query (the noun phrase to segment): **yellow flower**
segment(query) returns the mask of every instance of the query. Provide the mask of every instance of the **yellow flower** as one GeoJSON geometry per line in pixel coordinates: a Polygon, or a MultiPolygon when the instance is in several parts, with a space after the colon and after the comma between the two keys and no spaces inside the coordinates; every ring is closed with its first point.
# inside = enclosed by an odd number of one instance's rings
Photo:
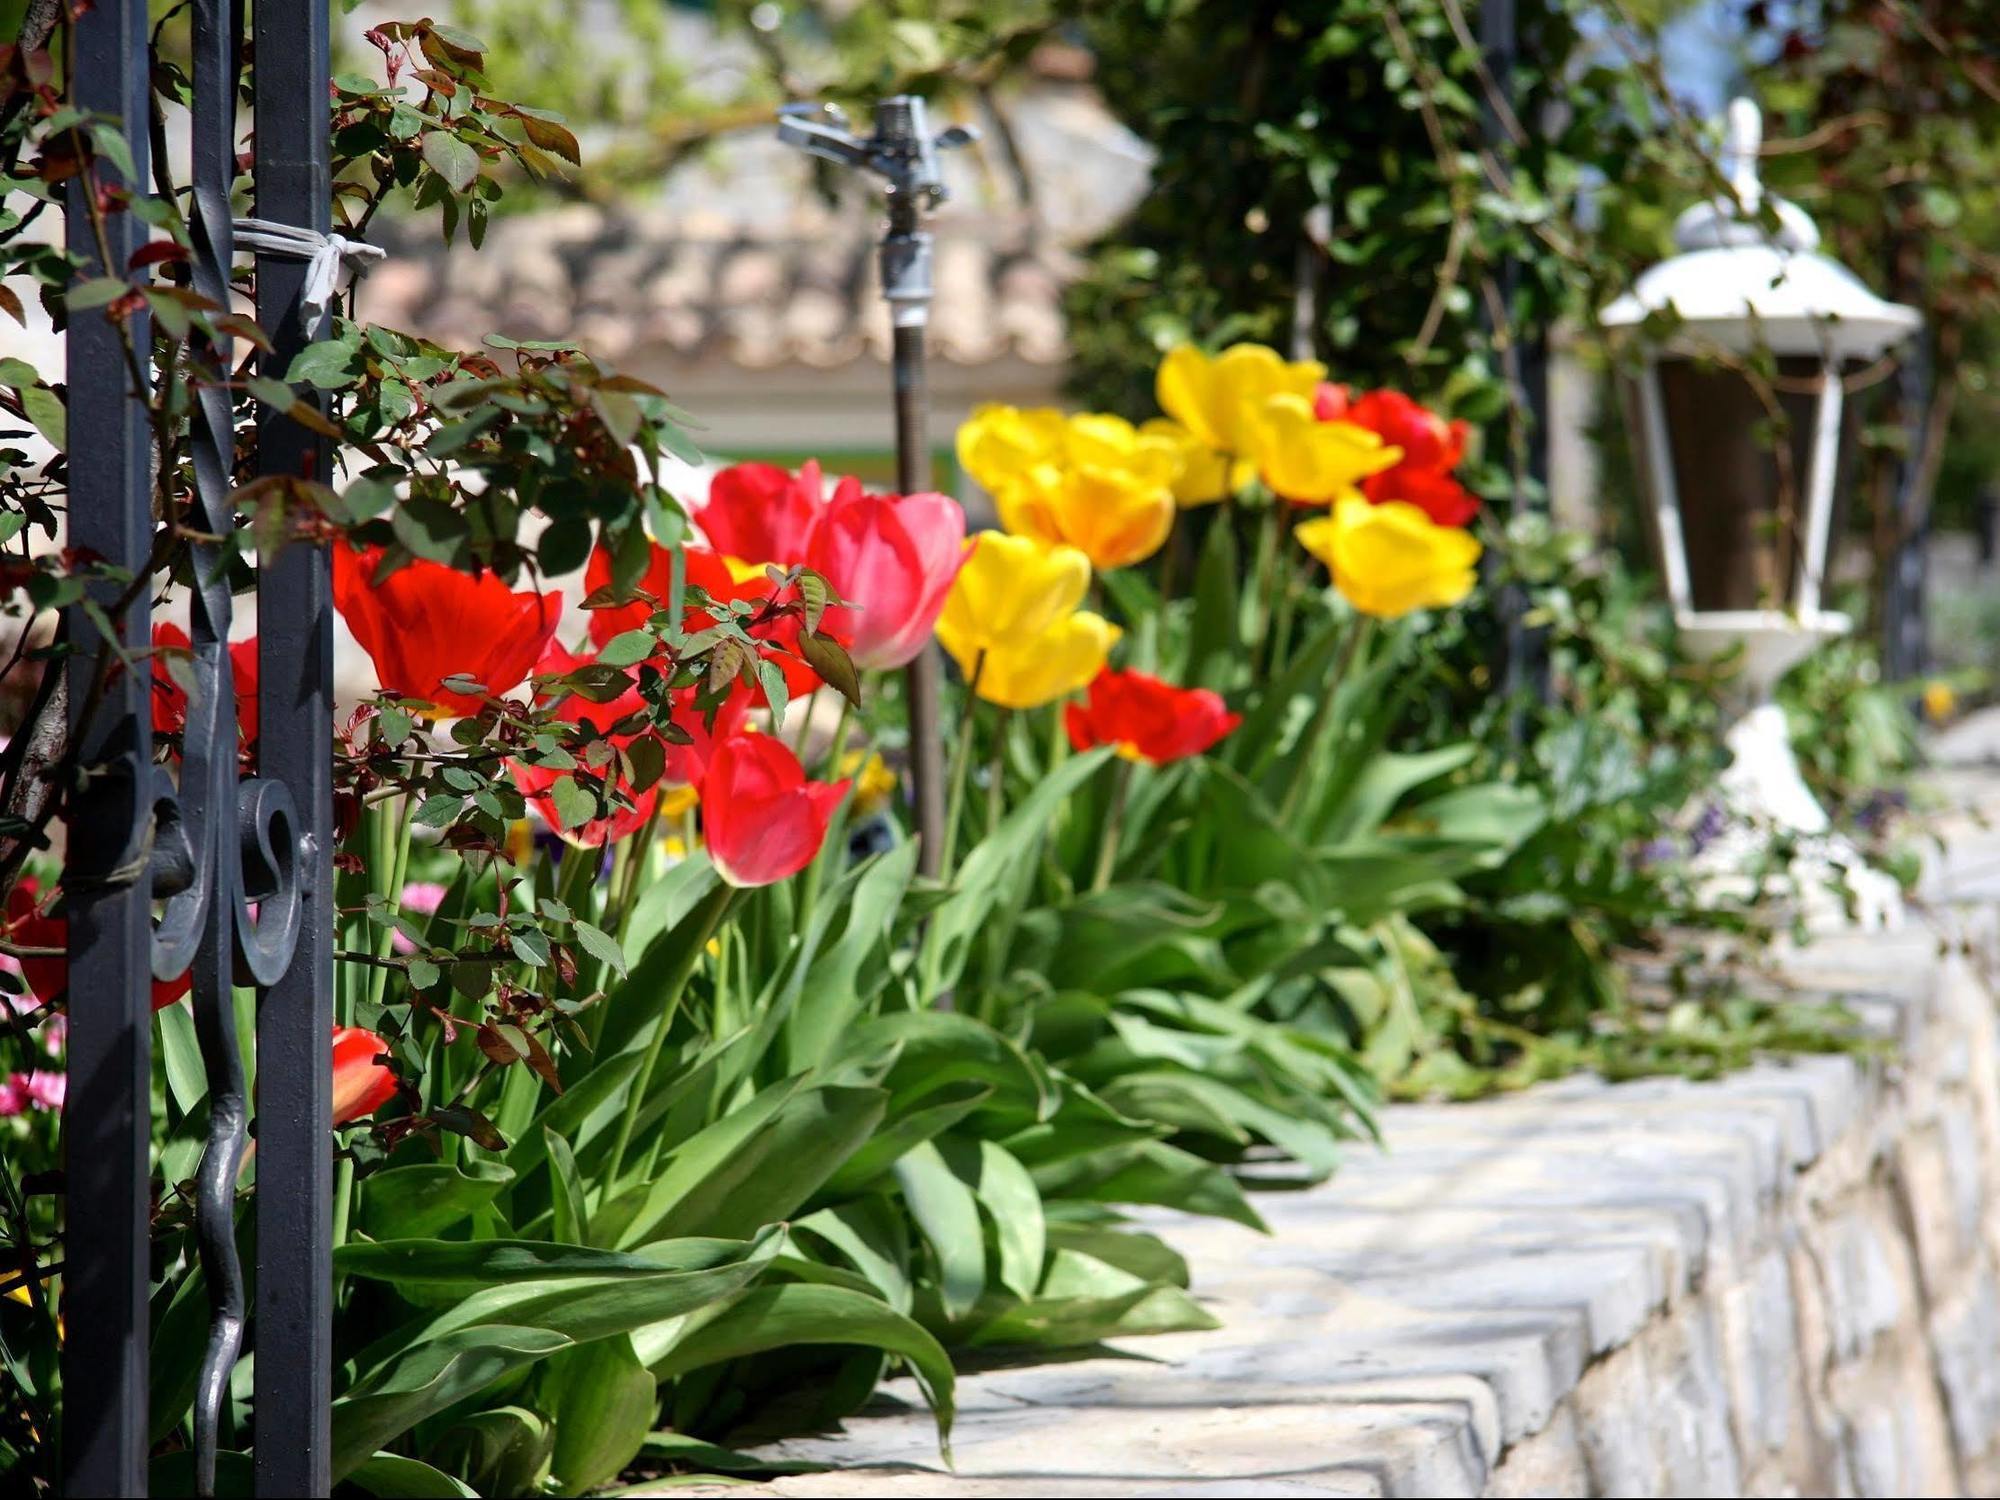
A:
{"type": "Polygon", "coordinates": [[[1934,679],[1927,683],[1922,692],[1922,705],[1927,718],[1934,723],[1941,723],[1950,718],[1957,708],[1957,697],[1955,691],[1948,682],[1934,679]]]}
{"type": "Polygon", "coordinates": [[[657,811],[662,818],[679,818],[699,804],[699,790],[692,785],[675,785],[663,789],[658,798],[657,811]]]}
{"type": "Polygon", "coordinates": [[[886,805],[898,787],[898,777],[886,765],[879,754],[860,750],[851,750],[843,756],[838,769],[839,776],[854,778],[854,810],[857,816],[867,816],[886,805]]]}
{"type": "Polygon", "coordinates": [[[739,584],[755,580],[759,581],[767,579],[766,569],[767,564],[763,562],[751,561],[724,554],[722,560],[733,582],[739,584]]]}
{"type": "Polygon", "coordinates": [[[1178,448],[1181,458],[1180,476],[1173,483],[1174,498],[1183,509],[1219,501],[1240,488],[1255,473],[1254,466],[1243,460],[1232,461],[1228,455],[1208,446],[1180,423],[1167,418],[1155,418],[1144,423],[1139,431],[1172,443],[1178,448]]]}
{"type": "Polygon", "coordinates": [[[994,492],[1035,465],[1060,459],[1066,437],[1066,418],[1056,408],[1022,408],[988,403],[976,408],[957,432],[956,449],[961,466],[986,489],[994,492]]]}
{"type": "Polygon", "coordinates": [[[1155,465],[1140,463],[1129,466],[1066,468],[1043,464],[1017,482],[995,492],[1001,523],[1012,533],[1079,549],[1098,569],[1113,569],[1139,562],[1155,553],[1168,537],[1177,511],[1170,480],[1162,479],[1155,465]]]}
{"type": "Polygon", "coordinates": [[[1317,420],[1310,399],[1292,395],[1276,395],[1266,401],[1255,425],[1256,460],[1267,485],[1280,496],[1299,504],[1327,504],[1346,498],[1359,498],[1358,480],[1391,467],[1402,457],[1402,449],[1385,445],[1378,435],[1350,422],[1317,420]]]}
{"type": "Polygon", "coordinates": [[[1033,537],[987,532],[977,535],[972,552],[960,570],[938,622],[937,636],[956,657],[969,661],[981,651],[1007,647],[1036,637],[1081,603],[1090,581],[1090,559],[1072,546],[1048,546],[1033,537]]]}
{"type": "Polygon", "coordinates": [[[1273,350],[1262,345],[1240,344],[1228,348],[1212,360],[1189,344],[1169,351],[1156,373],[1156,396],[1161,407],[1206,447],[1241,456],[1252,451],[1255,419],[1270,397],[1280,394],[1296,395],[1310,404],[1326,369],[1316,361],[1286,362],[1273,350]]]}
{"type": "Polygon", "coordinates": [[[530,820],[524,818],[515,820],[509,825],[505,846],[506,857],[515,865],[524,865],[531,859],[534,849],[534,829],[530,820]]]}
{"type": "Polygon", "coordinates": [[[1463,529],[1436,525],[1415,505],[1399,500],[1376,505],[1358,497],[1339,501],[1331,513],[1305,522],[1294,529],[1303,546],[1330,569],[1336,589],[1362,614],[1392,620],[1419,609],[1445,607],[1462,601],[1474,587],[1481,544],[1463,529]]]}
{"type": "Polygon", "coordinates": [[[1088,611],[1076,611],[1053,623],[1036,638],[987,653],[982,663],[944,639],[969,681],[977,673],[978,697],[1003,707],[1023,710],[1039,707],[1085,687],[1105,667],[1110,650],[1123,632],[1104,618],[1088,611]]]}
{"type": "Polygon", "coordinates": [[[1129,470],[1136,481],[1170,487],[1178,477],[1184,461],[1182,445],[1165,435],[1140,428],[1113,414],[1082,413],[1071,416],[1066,423],[1064,453],[1069,467],[1129,470]]]}

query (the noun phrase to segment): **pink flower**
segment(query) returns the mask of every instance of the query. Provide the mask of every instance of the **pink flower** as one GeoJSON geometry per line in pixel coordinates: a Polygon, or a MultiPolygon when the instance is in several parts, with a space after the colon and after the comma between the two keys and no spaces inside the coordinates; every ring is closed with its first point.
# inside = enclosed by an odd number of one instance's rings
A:
{"type": "Polygon", "coordinates": [[[60,1057],[66,1044],[67,1028],[67,1016],[58,1012],[50,1012],[42,1027],[42,1045],[47,1055],[53,1058],[60,1057]]]}
{"type": "Polygon", "coordinates": [[[28,1091],[29,1075],[16,1071],[0,1080],[0,1118],[10,1118],[20,1115],[28,1108],[29,1096],[28,1091]]]}
{"type": "Polygon", "coordinates": [[[929,640],[956,577],[967,556],[964,513],[957,502],[941,494],[865,495],[844,481],[822,511],[807,548],[806,564],[826,577],[837,593],[854,604],[827,612],[830,632],[851,639],[850,655],[861,668],[899,668],[915,657],[929,640]]]}
{"type": "MultiPolygon", "coordinates": [[[[409,882],[403,888],[400,898],[400,906],[403,912],[426,916],[433,915],[438,909],[448,892],[447,886],[434,882],[409,882]]],[[[391,929],[391,946],[397,953],[408,954],[415,952],[417,947],[399,930],[391,929]]]]}
{"type": "Polygon", "coordinates": [[[848,782],[826,783],[808,781],[795,754],[779,740],[767,734],[739,733],[718,741],[708,765],[701,792],[702,825],[708,852],[722,878],[735,887],[760,887],[785,879],[805,868],[820,851],[832,813],[847,790],[848,782]]]}
{"type": "Polygon", "coordinates": [[[66,1073],[37,1069],[27,1077],[26,1090],[29,1101],[35,1108],[52,1112],[61,1112],[66,1095],[66,1073]]]}

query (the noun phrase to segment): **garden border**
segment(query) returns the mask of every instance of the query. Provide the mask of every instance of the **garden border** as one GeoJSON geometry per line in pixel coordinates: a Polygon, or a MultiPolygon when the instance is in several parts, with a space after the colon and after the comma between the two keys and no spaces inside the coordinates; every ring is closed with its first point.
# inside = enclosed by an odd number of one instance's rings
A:
{"type": "Polygon", "coordinates": [[[962,1381],[954,1476],[942,1472],[923,1412],[874,1409],[850,1421],[845,1437],[782,1442],[770,1455],[844,1466],[728,1493],[784,1495],[1166,1495],[1991,1493],[2000,1479],[2000,1379],[1987,1356],[2000,1339],[2000,1074],[1993,1000],[2000,950],[1991,866],[2000,866],[2000,834],[1979,832],[1978,807],[2000,807],[2000,780],[1989,773],[1961,786],[1926,910],[1897,936],[1839,935],[1786,958],[1782,971],[1804,993],[1840,998],[1897,1045],[1886,1059],[1820,1055],[1767,1063],[1710,1083],[1657,1079],[1614,1085],[1583,1077],[1481,1104],[1399,1106],[1385,1112],[1386,1156],[1359,1155],[1331,1184],[1296,1196],[1260,1195],[1273,1236],[1161,1212],[1147,1220],[1191,1260],[1195,1292],[1223,1321],[1219,1331],[1132,1341],[1113,1357],[972,1374],[962,1381]]]}

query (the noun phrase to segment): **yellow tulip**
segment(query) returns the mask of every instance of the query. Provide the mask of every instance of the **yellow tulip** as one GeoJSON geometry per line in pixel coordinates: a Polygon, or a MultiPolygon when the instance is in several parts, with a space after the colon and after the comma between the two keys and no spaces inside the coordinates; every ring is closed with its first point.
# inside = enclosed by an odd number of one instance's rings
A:
{"type": "Polygon", "coordinates": [[[1317,361],[1287,362],[1269,347],[1239,343],[1211,359],[1189,344],[1170,350],[1156,373],[1156,396],[1161,407],[1207,447],[1240,456],[1252,451],[1256,418],[1272,395],[1295,395],[1310,403],[1327,370],[1317,361]]]}
{"type": "Polygon", "coordinates": [[[1127,470],[1139,481],[1171,487],[1184,466],[1183,445],[1160,433],[1146,431],[1113,414],[1084,413],[1071,416],[1066,425],[1064,452],[1069,467],[1127,470]]]}
{"type": "Polygon", "coordinates": [[[1949,719],[1956,710],[1958,700],[1955,689],[1946,681],[1934,679],[1927,683],[1923,690],[1921,700],[1927,718],[1933,723],[1941,723],[1949,719]]]}
{"type": "Polygon", "coordinates": [[[1079,549],[1098,569],[1112,569],[1136,563],[1154,554],[1166,540],[1177,512],[1170,481],[1161,479],[1156,466],[1062,468],[1043,464],[1019,481],[995,493],[1001,522],[1012,533],[1079,549]]]}
{"type": "Polygon", "coordinates": [[[995,403],[978,406],[957,432],[956,449],[960,465],[987,490],[995,492],[1036,465],[1060,459],[1063,454],[1067,428],[1065,415],[1054,408],[1019,408],[995,403]]]}
{"type": "Polygon", "coordinates": [[[1191,430],[1169,418],[1155,418],[1144,423],[1139,431],[1175,445],[1181,457],[1180,475],[1173,483],[1174,498],[1183,509],[1219,501],[1240,488],[1255,472],[1254,467],[1243,460],[1232,461],[1228,455],[1205,444],[1191,430]]]}
{"type": "Polygon", "coordinates": [[[1358,612],[1382,619],[1395,619],[1419,609],[1451,606],[1463,600],[1473,588],[1482,545],[1464,529],[1435,525],[1419,507],[1399,500],[1376,505],[1360,497],[1340,500],[1329,514],[1302,523],[1294,531],[1307,550],[1329,568],[1336,588],[1358,612]]]}
{"type": "Polygon", "coordinates": [[[699,788],[688,785],[675,785],[662,789],[657,802],[657,810],[662,819],[675,819],[680,818],[699,804],[699,788]]]}
{"type": "Polygon", "coordinates": [[[1291,395],[1276,395],[1267,400],[1255,424],[1256,460],[1264,479],[1275,493],[1298,504],[1329,504],[1345,498],[1360,498],[1358,480],[1391,467],[1402,458],[1402,449],[1384,444],[1378,434],[1344,421],[1319,421],[1309,399],[1291,395]]]}
{"type": "Polygon", "coordinates": [[[1038,636],[1024,643],[986,652],[982,662],[939,633],[969,681],[976,677],[979,698],[1010,709],[1033,709],[1085,688],[1103,669],[1122,630],[1097,614],[1078,610],[1056,621],[1038,636]]]}
{"type": "Polygon", "coordinates": [[[950,591],[937,626],[937,636],[960,660],[969,660],[981,653],[1034,639],[1080,604],[1091,580],[1090,559],[1073,547],[1048,545],[1032,537],[980,532],[950,591]]]}
{"type": "Polygon", "coordinates": [[[838,776],[854,778],[854,811],[859,816],[867,816],[887,805],[898,786],[898,777],[886,765],[879,753],[852,750],[845,753],[838,768],[838,776]]]}

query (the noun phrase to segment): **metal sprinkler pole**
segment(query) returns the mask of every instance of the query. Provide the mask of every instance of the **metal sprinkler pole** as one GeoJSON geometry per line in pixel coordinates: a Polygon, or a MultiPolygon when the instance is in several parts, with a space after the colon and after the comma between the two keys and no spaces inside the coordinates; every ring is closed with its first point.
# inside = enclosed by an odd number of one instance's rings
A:
{"type": "MultiPolygon", "coordinates": [[[[840,165],[870,172],[886,184],[887,228],[878,254],[883,293],[890,309],[899,491],[907,495],[931,489],[924,341],[932,298],[932,236],[922,228],[922,215],[945,198],[937,151],[971,144],[977,133],[960,126],[931,135],[923,99],[899,94],[875,105],[873,135],[864,139],[849,132],[845,115],[836,107],[797,103],[780,110],[779,140],[840,165]]],[[[941,670],[936,646],[928,643],[905,669],[905,690],[919,846],[918,872],[932,877],[940,873],[946,811],[940,716],[941,670]]]]}

